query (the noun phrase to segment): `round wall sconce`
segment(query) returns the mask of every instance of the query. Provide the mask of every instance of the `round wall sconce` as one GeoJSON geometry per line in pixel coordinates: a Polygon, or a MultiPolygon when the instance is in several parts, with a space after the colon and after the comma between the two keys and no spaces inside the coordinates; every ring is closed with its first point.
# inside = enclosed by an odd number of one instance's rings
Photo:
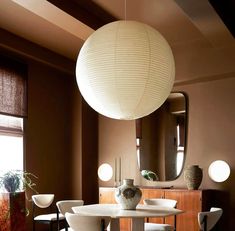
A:
{"type": "Polygon", "coordinates": [[[230,174],[230,168],[228,164],[225,161],[219,160],[212,162],[209,167],[208,172],[209,176],[213,181],[218,182],[223,182],[228,179],[228,178],[230,174]]]}
{"type": "Polygon", "coordinates": [[[98,176],[100,180],[104,181],[108,181],[112,178],[113,174],[113,170],[111,166],[109,164],[105,163],[101,165],[100,165],[98,169],[98,176]]]}

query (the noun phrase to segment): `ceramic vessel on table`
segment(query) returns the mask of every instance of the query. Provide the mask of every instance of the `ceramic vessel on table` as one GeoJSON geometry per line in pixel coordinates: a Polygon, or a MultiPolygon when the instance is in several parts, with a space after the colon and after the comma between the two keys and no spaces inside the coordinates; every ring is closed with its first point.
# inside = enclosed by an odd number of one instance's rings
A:
{"type": "Polygon", "coordinates": [[[121,209],[132,210],[136,209],[137,204],[139,203],[142,195],[142,194],[141,190],[137,187],[133,185],[134,181],[133,179],[124,179],[123,181],[123,185],[119,186],[115,191],[115,198],[118,204],[120,204],[121,208],[121,209]]]}

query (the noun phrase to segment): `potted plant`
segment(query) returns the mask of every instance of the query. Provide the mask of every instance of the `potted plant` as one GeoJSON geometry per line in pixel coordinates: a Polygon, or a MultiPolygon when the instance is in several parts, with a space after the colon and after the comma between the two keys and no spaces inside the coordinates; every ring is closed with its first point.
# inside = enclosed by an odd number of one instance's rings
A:
{"type": "Polygon", "coordinates": [[[34,174],[30,173],[20,170],[11,170],[0,176],[0,188],[2,188],[6,191],[10,193],[13,193],[25,191],[26,189],[30,189],[35,192],[37,191],[33,188],[37,185],[33,182],[33,178],[35,179],[37,178],[34,174]]]}
{"type": "Polygon", "coordinates": [[[2,192],[0,195],[0,227],[1,227],[0,231],[26,231],[25,224],[25,216],[28,215],[28,210],[25,205],[25,199],[29,200],[26,193],[28,188],[32,191],[38,193],[35,189],[36,184],[32,180],[38,178],[34,174],[19,170],[11,170],[0,176],[0,188],[2,192]]]}

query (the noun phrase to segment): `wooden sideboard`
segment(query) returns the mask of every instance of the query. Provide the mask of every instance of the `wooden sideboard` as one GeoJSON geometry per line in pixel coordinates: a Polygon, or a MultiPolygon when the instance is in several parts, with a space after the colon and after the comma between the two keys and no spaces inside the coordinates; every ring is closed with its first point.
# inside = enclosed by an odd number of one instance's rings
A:
{"type": "MultiPolygon", "coordinates": [[[[143,203],[143,199],[152,198],[164,198],[173,199],[177,200],[177,208],[183,210],[184,213],[176,216],[176,231],[199,231],[197,216],[199,211],[206,211],[213,207],[219,206],[221,207],[218,201],[219,196],[218,195],[219,191],[215,190],[198,190],[176,189],[167,189],[145,188],[141,188],[142,194],[142,198],[140,203],[143,203]]],[[[114,196],[115,188],[111,187],[99,187],[99,203],[116,203],[114,196]]],[[[121,219],[120,223],[120,227],[121,231],[131,231],[131,219],[121,219]]],[[[165,223],[174,225],[174,217],[168,217],[165,219],[165,223]]],[[[163,223],[163,219],[159,218],[153,218],[149,220],[152,222],[163,223]]],[[[220,230],[221,222],[218,222],[217,229],[212,230],[220,230]]]]}

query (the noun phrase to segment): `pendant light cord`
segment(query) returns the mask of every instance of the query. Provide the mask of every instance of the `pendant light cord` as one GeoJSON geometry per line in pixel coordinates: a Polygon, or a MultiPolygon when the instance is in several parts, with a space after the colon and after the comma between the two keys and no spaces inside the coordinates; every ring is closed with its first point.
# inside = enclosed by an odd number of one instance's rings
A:
{"type": "Polygon", "coordinates": [[[124,0],[124,5],[125,3],[124,10],[124,15],[125,13],[124,17],[125,21],[126,21],[126,0],[124,0]]]}

